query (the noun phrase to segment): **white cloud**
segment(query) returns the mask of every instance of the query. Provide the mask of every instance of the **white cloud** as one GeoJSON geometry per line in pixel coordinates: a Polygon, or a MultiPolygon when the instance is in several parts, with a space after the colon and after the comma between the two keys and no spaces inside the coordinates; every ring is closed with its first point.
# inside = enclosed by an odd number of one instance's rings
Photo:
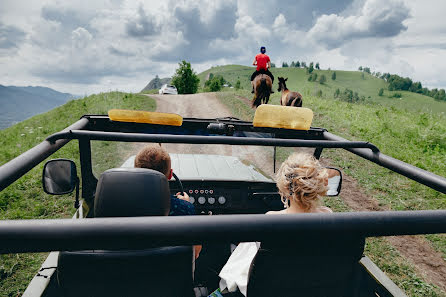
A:
{"type": "Polygon", "coordinates": [[[260,46],[264,45],[273,62],[280,66],[282,61],[319,61],[323,68],[354,70],[360,65],[368,66],[375,70],[406,75],[430,85],[442,84],[440,77],[445,70],[446,30],[446,20],[442,15],[446,7],[446,2],[439,0],[403,0],[347,0],[333,1],[275,0],[262,3],[252,0],[219,0],[215,1],[201,0],[168,1],[92,0],[71,1],[65,0],[49,0],[45,2],[16,0],[2,0],[0,12],[0,24],[13,29],[5,40],[5,33],[0,33],[0,47],[11,46],[7,54],[0,57],[2,83],[19,85],[40,84],[75,93],[120,89],[138,91],[157,73],[161,78],[172,75],[180,60],[187,59],[196,71],[202,71],[213,65],[234,64],[250,65],[260,46]]]}
{"type": "Polygon", "coordinates": [[[354,15],[346,17],[334,14],[320,16],[317,20],[315,24],[308,33],[307,37],[325,45],[330,48],[335,48],[339,47],[344,43],[356,39],[374,37],[378,37],[383,38],[395,36],[408,28],[403,23],[409,16],[409,9],[400,0],[367,0],[364,5],[359,15],[354,15]]]}
{"type": "Polygon", "coordinates": [[[84,28],[80,27],[72,31],[71,37],[72,43],[72,47],[76,49],[82,49],[87,47],[93,38],[89,31],[84,28]]]}

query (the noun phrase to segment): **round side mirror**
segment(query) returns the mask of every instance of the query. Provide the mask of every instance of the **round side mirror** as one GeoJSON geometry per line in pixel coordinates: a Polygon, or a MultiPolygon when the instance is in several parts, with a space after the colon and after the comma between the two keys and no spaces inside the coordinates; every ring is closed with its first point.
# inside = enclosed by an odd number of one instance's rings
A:
{"type": "Polygon", "coordinates": [[[43,186],[45,193],[53,195],[59,195],[71,193],[76,187],[79,181],[77,175],[76,165],[73,161],[66,159],[54,159],[56,160],[51,160],[46,163],[43,170],[42,180],[43,186]]]}
{"type": "Polygon", "coordinates": [[[340,170],[336,168],[326,167],[326,168],[328,172],[328,190],[326,195],[329,196],[338,196],[341,190],[342,180],[342,174],[340,170]]]}

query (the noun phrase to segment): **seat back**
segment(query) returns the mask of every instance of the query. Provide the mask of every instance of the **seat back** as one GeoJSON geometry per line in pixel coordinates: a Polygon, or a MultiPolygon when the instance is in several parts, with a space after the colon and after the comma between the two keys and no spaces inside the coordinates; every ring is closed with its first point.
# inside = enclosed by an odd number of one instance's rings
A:
{"type": "MultiPolygon", "coordinates": [[[[139,250],[112,251],[104,250],[92,250],[69,252],[61,252],[59,256],[57,274],[59,284],[65,296],[161,296],[170,297],[191,296],[192,292],[193,258],[193,251],[191,246],[176,246],[174,247],[158,247],[139,250]]],[[[116,217],[168,215],[170,208],[170,192],[166,177],[162,174],[153,170],[137,168],[120,168],[109,170],[103,173],[99,179],[95,198],[94,213],[95,217],[116,217]]]]}
{"type": "Polygon", "coordinates": [[[338,296],[347,297],[356,295],[359,274],[355,272],[359,268],[358,263],[363,253],[365,240],[359,236],[338,237],[310,238],[304,238],[290,242],[263,242],[251,266],[247,292],[248,297],[253,296],[259,297],[266,296],[310,296],[315,297],[338,296]]]}

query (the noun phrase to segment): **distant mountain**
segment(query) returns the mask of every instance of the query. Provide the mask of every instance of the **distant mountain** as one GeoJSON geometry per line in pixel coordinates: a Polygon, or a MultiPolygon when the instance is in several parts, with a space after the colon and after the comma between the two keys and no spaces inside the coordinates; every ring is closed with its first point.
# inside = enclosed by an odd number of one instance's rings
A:
{"type": "Polygon", "coordinates": [[[169,84],[171,80],[171,78],[162,78],[160,79],[157,74],[156,77],[149,82],[147,86],[143,88],[141,92],[156,89],[160,89],[162,85],[167,84],[169,84]]]}
{"type": "Polygon", "coordinates": [[[26,87],[8,86],[0,85],[0,129],[3,129],[32,116],[52,109],[65,103],[70,99],[72,99],[76,96],[66,93],[62,93],[46,87],[34,87],[30,86],[26,87]]]}

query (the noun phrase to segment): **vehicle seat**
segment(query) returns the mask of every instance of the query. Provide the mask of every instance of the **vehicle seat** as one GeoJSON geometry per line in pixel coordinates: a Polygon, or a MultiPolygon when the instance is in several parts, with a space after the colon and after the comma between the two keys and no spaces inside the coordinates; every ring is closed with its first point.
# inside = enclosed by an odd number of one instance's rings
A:
{"type": "Polygon", "coordinates": [[[340,296],[344,297],[357,296],[360,276],[358,263],[362,256],[365,242],[364,237],[358,236],[333,237],[317,236],[313,238],[303,238],[299,240],[279,242],[263,242],[251,266],[247,291],[248,297],[277,296],[308,296],[317,297],[340,296]]]}
{"type": "MultiPolygon", "coordinates": [[[[193,250],[191,246],[173,246],[149,248],[141,250],[125,250],[121,251],[103,250],[92,250],[68,252],[61,252],[59,256],[57,274],[59,285],[65,296],[153,296],[174,297],[193,296],[193,250]]],[[[167,179],[164,175],[154,170],[138,168],[119,168],[107,170],[101,175],[97,187],[95,199],[94,213],[95,217],[163,216],[167,216],[170,210],[170,193],[167,179]]]]}

